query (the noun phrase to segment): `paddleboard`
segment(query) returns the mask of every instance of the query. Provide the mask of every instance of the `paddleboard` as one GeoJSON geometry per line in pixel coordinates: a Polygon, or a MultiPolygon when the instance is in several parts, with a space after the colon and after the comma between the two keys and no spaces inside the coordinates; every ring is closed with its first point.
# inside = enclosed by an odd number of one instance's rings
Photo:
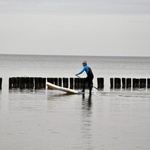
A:
{"type": "Polygon", "coordinates": [[[67,88],[56,85],[53,84],[49,82],[47,82],[46,85],[50,88],[56,90],[62,91],[67,93],[70,94],[79,94],[80,92],[79,91],[67,88]]]}

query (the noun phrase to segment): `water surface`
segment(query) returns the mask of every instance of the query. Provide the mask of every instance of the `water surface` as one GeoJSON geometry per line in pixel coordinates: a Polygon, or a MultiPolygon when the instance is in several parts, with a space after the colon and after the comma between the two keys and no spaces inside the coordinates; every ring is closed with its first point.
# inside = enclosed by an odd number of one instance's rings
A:
{"type": "MultiPolygon", "coordinates": [[[[133,90],[109,90],[109,77],[144,77],[148,78],[150,73],[149,70],[149,58],[113,57],[85,57],[47,56],[0,55],[0,65],[1,75],[3,78],[3,88],[0,92],[0,149],[9,150],[42,150],[64,150],[68,149],[73,150],[100,150],[146,150],[150,149],[149,140],[150,142],[150,91],[145,89],[133,90]],[[8,90],[8,78],[15,76],[31,76],[54,77],[68,77],[72,76],[81,69],[81,62],[83,59],[87,59],[96,77],[101,76],[105,78],[105,89],[102,91],[98,91],[94,89],[91,97],[90,98],[87,90],[85,96],[81,95],[67,95],[63,92],[48,90],[20,90],[18,89],[8,90]]],[[[96,86],[96,80],[94,82],[96,86]]]]}

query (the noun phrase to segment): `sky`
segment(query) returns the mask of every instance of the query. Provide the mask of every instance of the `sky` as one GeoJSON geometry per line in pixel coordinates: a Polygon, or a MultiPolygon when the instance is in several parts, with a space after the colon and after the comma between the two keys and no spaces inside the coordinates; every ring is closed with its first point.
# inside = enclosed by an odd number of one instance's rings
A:
{"type": "Polygon", "coordinates": [[[0,0],[0,54],[27,54],[50,55],[77,55],[100,56],[150,56],[150,0],[0,0]]]}

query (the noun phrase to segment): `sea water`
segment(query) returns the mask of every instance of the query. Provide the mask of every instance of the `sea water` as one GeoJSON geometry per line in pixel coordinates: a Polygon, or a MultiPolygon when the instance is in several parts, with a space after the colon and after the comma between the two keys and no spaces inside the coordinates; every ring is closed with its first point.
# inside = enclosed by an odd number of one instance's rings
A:
{"type": "MultiPolygon", "coordinates": [[[[76,149],[81,150],[140,150],[138,149],[146,150],[150,149],[150,92],[148,89],[126,90],[110,90],[110,77],[141,78],[150,78],[150,57],[123,57],[77,56],[47,56],[25,55],[0,55],[0,75],[3,79],[3,84],[2,89],[0,92],[0,149],[7,150],[65,150],[67,149],[72,150],[76,149]],[[23,90],[15,89],[9,90],[8,85],[9,77],[75,77],[74,74],[79,72],[82,68],[82,60],[87,60],[94,73],[94,85],[97,86],[97,77],[103,77],[105,82],[104,86],[104,90],[100,91],[93,89],[92,97],[87,94],[83,95],[67,95],[63,92],[45,89],[43,90],[23,90]]],[[[86,76],[85,72],[81,76],[82,77],[86,76]]]]}

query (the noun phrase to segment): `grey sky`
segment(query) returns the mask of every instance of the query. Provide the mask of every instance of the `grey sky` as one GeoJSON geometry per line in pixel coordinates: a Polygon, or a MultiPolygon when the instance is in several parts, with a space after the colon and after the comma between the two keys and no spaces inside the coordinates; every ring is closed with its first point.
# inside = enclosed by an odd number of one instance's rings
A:
{"type": "Polygon", "coordinates": [[[53,55],[57,54],[62,55],[94,55],[137,56],[150,56],[150,0],[41,0],[0,0],[0,53],[11,54],[44,54],[53,55]]]}

